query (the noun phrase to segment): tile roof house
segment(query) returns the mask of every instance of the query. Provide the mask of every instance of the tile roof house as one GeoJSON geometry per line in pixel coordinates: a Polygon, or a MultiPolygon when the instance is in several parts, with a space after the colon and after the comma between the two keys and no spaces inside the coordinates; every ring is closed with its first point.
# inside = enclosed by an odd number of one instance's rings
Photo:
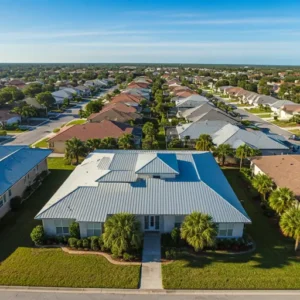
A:
{"type": "Polygon", "coordinates": [[[104,120],[108,120],[121,122],[126,123],[130,121],[131,120],[135,120],[140,119],[143,117],[139,114],[134,112],[125,112],[115,108],[110,108],[112,109],[105,109],[97,113],[92,114],[88,117],[88,121],[93,123],[97,122],[98,123],[104,120]]]}
{"type": "Polygon", "coordinates": [[[138,106],[140,102],[140,101],[144,98],[138,95],[133,95],[125,93],[122,93],[118,95],[112,98],[112,99],[110,102],[110,104],[119,103],[121,103],[120,102],[125,104],[128,106],[138,106]]]}
{"type": "Polygon", "coordinates": [[[10,210],[10,200],[17,196],[23,197],[23,194],[26,188],[33,183],[36,177],[42,172],[48,170],[47,162],[47,158],[52,151],[47,149],[31,148],[27,146],[0,146],[0,219],[10,210]]]}
{"type": "Polygon", "coordinates": [[[289,119],[296,115],[300,115],[300,104],[292,103],[294,104],[287,104],[283,105],[280,109],[279,116],[280,119],[290,120],[289,119]]]}
{"type": "Polygon", "coordinates": [[[73,125],[58,133],[53,137],[48,140],[49,148],[54,150],[54,152],[61,153],[65,153],[65,142],[71,138],[75,137],[83,141],[94,138],[102,139],[106,137],[111,137],[117,139],[126,133],[131,134],[135,137],[135,142],[137,146],[140,145],[142,135],[142,131],[140,128],[134,127],[124,123],[113,121],[108,120],[104,120],[99,123],[87,123],[79,125],[73,125]]]}
{"type": "Polygon", "coordinates": [[[74,220],[79,223],[81,238],[96,234],[90,228],[98,228],[97,235],[99,235],[108,216],[123,212],[134,214],[140,222],[143,231],[169,232],[176,226],[180,226],[185,216],[195,211],[199,211],[211,215],[215,223],[219,225],[218,237],[242,237],[244,225],[251,223],[251,221],[212,155],[208,152],[174,151],[134,151],[112,150],[99,150],[90,154],[83,163],[76,168],[69,177],[37,215],[35,219],[42,220],[46,235],[69,235],[69,224],[74,220]]]}
{"type": "Polygon", "coordinates": [[[279,156],[265,156],[259,157],[252,159],[251,163],[251,167],[253,171],[254,175],[261,173],[265,174],[272,178],[277,187],[286,187],[293,191],[293,192],[300,202],[300,155],[281,155],[279,156]]]}

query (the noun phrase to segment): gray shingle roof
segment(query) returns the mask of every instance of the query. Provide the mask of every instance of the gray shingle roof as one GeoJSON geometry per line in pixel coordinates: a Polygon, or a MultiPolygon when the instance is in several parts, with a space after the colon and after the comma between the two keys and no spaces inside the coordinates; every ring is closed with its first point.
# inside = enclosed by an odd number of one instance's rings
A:
{"type": "Polygon", "coordinates": [[[230,222],[247,223],[251,222],[241,204],[211,154],[207,152],[183,151],[143,151],[99,150],[89,155],[82,165],[78,166],[67,180],[38,214],[35,219],[62,218],[85,222],[104,222],[108,214],[113,214],[121,212],[126,212],[138,215],[185,215],[195,211],[200,211],[211,215],[215,222],[230,222]],[[175,168],[175,158],[179,173],[175,178],[165,179],[156,179],[152,178],[133,181],[137,175],[135,171],[139,155],[156,155],[156,159],[162,160],[168,167],[175,168]],[[114,162],[114,169],[119,161],[121,170],[103,170],[99,169],[99,162],[103,157],[107,157],[112,161],[110,165],[114,162]],[[130,163],[125,162],[128,158],[130,163]]]}

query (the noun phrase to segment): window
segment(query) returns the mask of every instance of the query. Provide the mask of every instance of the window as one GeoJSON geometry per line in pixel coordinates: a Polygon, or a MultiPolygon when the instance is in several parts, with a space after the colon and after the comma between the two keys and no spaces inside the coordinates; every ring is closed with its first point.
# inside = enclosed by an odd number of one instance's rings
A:
{"type": "Polygon", "coordinates": [[[101,223],[87,223],[87,236],[100,236],[101,234],[101,223]]]}
{"type": "Polygon", "coordinates": [[[68,235],[69,233],[69,222],[70,224],[69,220],[55,220],[54,222],[56,229],[56,234],[59,235],[68,235]]]}
{"type": "Polygon", "coordinates": [[[3,197],[4,203],[6,203],[6,194],[4,194],[3,197]]]}
{"type": "Polygon", "coordinates": [[[223,237],[232,237],[233,235],[233,230],[234,224],[232,223],[220,223],[218,226],[218,236],[223,237]]]}
{"type": "Polygon", "coordinates": [[[0,209],[2,207],[4,203],[3,198],[4,197],[0,197],[0,209]]]}
{"type": "Polygon", "coordinates": [[[184,218],[184,216],[175,216],[175,226],[176,228],[180,228],[184,218]]]}
{"type": "Polygon", "coordinates": [[[158,179],[162,178],[158,175],[153,175],[153,178],[158,179]]]}
{"type": "Polygon", "coordinates": [[[9,189],[9,197],[13,196],[12,195],[11,189],[9,189]]]}

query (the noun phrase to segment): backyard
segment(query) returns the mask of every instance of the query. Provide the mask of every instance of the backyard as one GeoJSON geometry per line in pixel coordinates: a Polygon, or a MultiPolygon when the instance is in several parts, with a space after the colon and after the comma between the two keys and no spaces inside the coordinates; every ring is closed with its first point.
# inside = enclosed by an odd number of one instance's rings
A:
{"type": "Polygon", "coordinates": [[[256,244],[256,250],[253,254],[235,255],[230,255],[213,253],[200,255],[198,258],[187,256],[173,262],[162,267],[163,281],[164,288],[171,289],[282,289],[300,289],[300,258],[295,258],[294,245],[294,241],[283,237],[280,232],[278,225],[263,215],[263,213],[259,203],[252,199],[247,184],[240,178],[238,169],[225,169],[224,172],[230,183],[234,189],[239,199],[243,199],[243,204],[247,212],[252,220],[253,224],[248,226],[247,231],[253,238],[256,244]]]}
{"type": "Polygon", "coordinates": [[[90,255],[82,256],[72,255],[64,253],[59,249],[42,249],[34,248],[30,238],[30,234],[33,228],[41,223],[33,218],[70,174],[74,167],[70,165],[65,164],[63,158],[48,158],[48,165],[51,173],[45,180],[40,188],[25,202],[20,210],[16,212],[9,212],[0,222],[0,237],[1,241],[6,241],[1,244],[0,255],[0,285],[58,286],[69,287],[103,287],[138,288],[140,266],[122,266],[110,264],[104,257],[90,255]]]}

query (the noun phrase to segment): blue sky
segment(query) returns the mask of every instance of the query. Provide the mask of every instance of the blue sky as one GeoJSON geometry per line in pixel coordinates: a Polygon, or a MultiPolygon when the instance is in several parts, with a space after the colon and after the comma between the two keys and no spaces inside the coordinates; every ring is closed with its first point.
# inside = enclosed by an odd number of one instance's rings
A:
{"type": "Polygon", "coordinates": [[[222,63],[245,64],[277,64],[300,65],[300,0],[273,1],[265,0],[221,0],[187,0],[183,1],[171,0],[139,0],[104,0],[0,0],[0,62],[120,62],[177,63],[222,63]]]}

